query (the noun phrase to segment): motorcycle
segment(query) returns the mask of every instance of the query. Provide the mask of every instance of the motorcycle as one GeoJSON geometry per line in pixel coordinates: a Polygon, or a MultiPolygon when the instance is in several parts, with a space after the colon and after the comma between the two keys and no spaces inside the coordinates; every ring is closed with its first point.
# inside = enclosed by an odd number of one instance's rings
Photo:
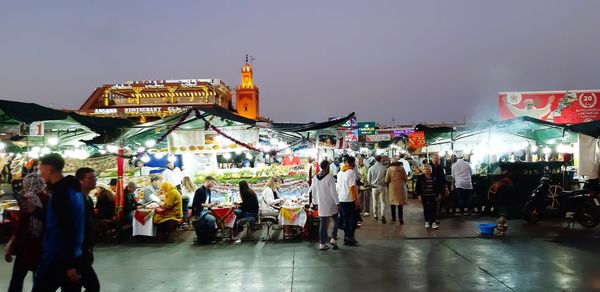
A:
{"type": "Polygon", "coordinates": [[[553,217],[564,218],[569,214],[583,226],[587,228],[595,228],[600,222],[600,202],[597,195],[588,190],[584,189],[575,191],[563,191],[559,186],[551,185],[549,177],[543,177],[539,186],[534,190],[530,199],[526,203],[523,210],[524,219],[530,223],[535,223],[545,218],[553,217]]]}

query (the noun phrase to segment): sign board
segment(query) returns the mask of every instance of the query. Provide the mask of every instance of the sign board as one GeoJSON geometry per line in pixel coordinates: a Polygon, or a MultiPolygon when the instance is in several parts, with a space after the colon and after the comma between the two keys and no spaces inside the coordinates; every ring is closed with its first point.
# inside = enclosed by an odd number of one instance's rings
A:
{"type": "Polygon", "coordinates": [[[366,135],[366,142],[375,142],[390,141],[391,139],[391,134],[387,133],[388,134],[380,134],[370,135],[366,135]]]}
{"type": "Polygon", "coordinates": [[[349,142],[357,142],[358,140],[358,130],[348,130],[346,133],[345,140],[349,142]]]}
{"type": "Polygon", "coordinates": [[[32,122],[31,124],[21,123],[19,125],[19,135],[24,136],[37,136],[39,137],[44,136],[45,127],[44,122],[32,122]]]}
{"type": "MultiPolygon", "coordinates": [[[[351,118],[343,124],[338,127],[342,128],[356,128],[358,124],[356,117],[353,117],[351,118]]],[[[338,117],[329,117],[328,120],[329,121],[338,120],[342,118],[338,117]]]]}
{"type": "Polygon", "coordinates": [[[546,121],[552,122],[558,124],[570,124],[587,122],[600,120],[600,90],[590,90],[586,91],[562,91],[540,92],[507,92],[499,94],[499,119],[504,120],[518,117],[527,116],[546,121]]]}
{"type": "Polygon", "coordinates": [[[392,137],[394,138],[398,138],[406,136],[415,131],[413,130],[415,129],[409,128],[405,129],[394,129],[392,133],[392,137]]]}
{"type": "Polygon", "coordinates": [[[425,132],[421,131],[414,131],[416,132],[409,133],[408,136],[408,147],[411,148],[416,148],[425,147],[426,145],[425,132]]]}
{"type": "Polygon", "coordinates": [[[358,125],[359,134],[362,135],[372,135],[376,134],[375,130],[376,126],[376,123],[374,122],[359,122],[358,125]]]}

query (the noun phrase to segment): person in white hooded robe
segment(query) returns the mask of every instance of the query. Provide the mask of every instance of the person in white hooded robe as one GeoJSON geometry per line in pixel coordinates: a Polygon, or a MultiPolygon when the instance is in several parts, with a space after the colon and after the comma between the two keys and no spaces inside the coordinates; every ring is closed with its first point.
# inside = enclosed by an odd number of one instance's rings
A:
{"type": "Polygon", "coordinates": [[[330,248],[326,245],[328,228],[328,223],[330,216],[334,221],[332,235],[330,242],[334,249],[338,249],[337,242],[337,235],[339,220],[338,214],[339,206],[339,198],[336,189],[336,185],[334,177],[330,173],[330,164],[326,159],[320,163],[321,171],[313,177],[312,182],[311,189],[313,200],[317,205],[320,218],[320,226],[319,239],[320,241],[319,250],[325,250],[330,248]]]}

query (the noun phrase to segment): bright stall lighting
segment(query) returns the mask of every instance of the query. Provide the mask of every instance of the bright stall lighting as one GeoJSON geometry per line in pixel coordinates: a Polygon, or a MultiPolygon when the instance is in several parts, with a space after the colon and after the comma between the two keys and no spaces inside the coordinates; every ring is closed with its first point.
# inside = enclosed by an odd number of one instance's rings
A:
{"type": "Polygon", "coordinates": [[[2,142],[0,142],[0,150],[4,150],[6,148],[6,144],[2,142]]]}
{"type": "Polygon", "coordinates": [[[137,150],[138,153],[142,153],[147,149],[144,147],[138,147],[137,150]]]}
{"type": "Polygon", "coordinates": [[[150,157],[147,155],[143,155],[145,156],[142,156],[140,160],[145,163],[146,163],[150,161],[150,157]]]}
{"type": "Polygon", "coordinates": [[[543,153],[547,155],[551,153],[551,149],[548,147],[544,147],[543,149],[543,153]]]}
{"type": "Polygon", "coordinates": [[[442,150],[443,151],[439,151],[438,155],[441,157],[444,157],[446,155],[446,151],[442,150]]]}
{"type": "Polygon", "coordinates": [[[250,160],[253,159],[253,155],[250,153],[245,153],[245,157],[250,160]]]}
{"type": "Polygon", "coordinates": [[[278,148],[281,149],[288,148],[288,144],[287,143],[283,141],[279,141],[277,144],[278,148]]]}
{"type": "Polygon", "coordinates": [[[31,152],[35,152],[38,153],[42,150],[41,149],[39,146],[35,146],[31,148],[31,152]]]}
{"type": "Polygon", "coordinates": [[[110,153],[117,153],[119,148],[118,146],[113,145],[110,145],[106,146],[107,151],[110,153]]]}
{"type": "Polygon", "coordinates": [[[236,155],[240,155],[242,153],[242,149],[238,148],[234,151],[236,155]]]}
{"type": "Polygon", "coordinates": [[[223,158],[227,160],[231,159],[231,154],[229,153],[225,153],[224,155],[223,153],[223,158]]]}
{"type": "Polygon", "coordinates": [[[48,145],[53,146],[54,146],[58,145],[59,139],[56,137],[49,137],[47,141],[48,145]]]}
{"type": "Polygon", "coordinates": [[[273,145],[278,145],[279,141],[278,139],[274,138],[272,139],[270,139],[270,144],[273,145]]]}
{"type": "Polygon", "coordinates": [[[175,155],[169,155],[167,159],[169,162],[173,162],[177,161],[177,159],[175,155]]]}
{"type": "Polygon", "coordinates": [[[39,152],[35,151],[34,152],[33,150],[28,153],[29,158],[36,159],[40,158],[39,157],[39,152]]]}
{"type": "Polygon", "coordinates": [[[572,153],[574,152],[574,148],[571,146],[567,144],[559,144],[557,147],[557,152],[560,153],[572,153]]]}
{"type": "Polygon", "coordinates": [[[158,152],[154,154],[155,158],[158,159],[162,159],[164,157],[164,153],[158,152]]]}
{"type": "Polygon", "coordinates": [[[47,147],[43,147],[40,152],[43,155],[49,154],[52,151],[47,147]]]}
{"type": "Polygon", "coordinates": [[[533,153],[537,153],[538,149],[539,148],[535,145],[531,145],[531,152],[533,153]]]}
{"type": "Polygon", "coordinates": [[[145,143],[146,147],[151,148],[155,146],[156,144],[157,143],[153,140],[147,140],[145,143]]]}
{"type": "Polygon", "coordinates": [[[100,148],[99,153],[103,155],[107,153],[107,151],[103,149],[101,149],[100,148]]]}

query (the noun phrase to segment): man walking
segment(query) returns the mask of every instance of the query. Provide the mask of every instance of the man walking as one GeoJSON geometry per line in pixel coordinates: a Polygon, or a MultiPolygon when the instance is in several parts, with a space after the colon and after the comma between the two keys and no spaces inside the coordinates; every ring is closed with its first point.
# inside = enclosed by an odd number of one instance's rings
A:
{"type": "Polygon", "coordinates": [[[319,238],[320,242],[319,249],[322,250],[330,249],[326,244],[327,240],[328,222],[330,216],[333,220],[333,224],[332,237],[329,243],[337,250],[338,213],[338,210],[340,206],[339,198],[336,189],[335,179],[329,173],[329,162],[325,159],[320,165],[321,169],[319,173],[315,175],[312,180],[311,191],[313,195],[313,198],[317,205],[320,218],[320,227],[319,238]]]}
{"type": "Polygon", "coordinates": [[[434,191],[437,197],[438,197],[436,213],[438,219],[439,217],[441,201],[448,196],[448,192],[447,183],[445,172],[443,167],[440,162],[440,158],[438,154],[434,154],[431,165],[432,171],[432,175],[434,178],[434,191]]]}
{"type": "Polygon", "coordinates": [[[91,242],[86,227],[86,200],[82,192],[78,181],[72,176],[64,177],[62,172],[65,162],[59,154],[53,153],[40,158],[40,172],[47,184],[50,198],[48,204],[42,259],[38,267],[32,291],[56,291],[60,286],[62,291],[80,291],[82,276],[81,268],[84,263],[89,262],[88,253],[91,249],[91,242]]]}
{"type": "Polygon", "coordinates": [[[464,154],[463,158],[458,159],[452,166],[452,176],[453,176],[458,199],[459,215],[461,211],[465,215],[471,215],[471,206],[469,206],[469,199],[471,195],[473,189],[471,177],[472,175],[472,170],[470,164],[464,160],[468,158],[468,154],[464,154]]]}
{"type": "Polygon", "coordinates": [[[386,222],[385,215],[385,210],[387,203],[387,188],[385,182],[385,178],[387,169],[385,165],[382,164],[382,157],[379,155],[375,155],[375,164],[369,168],[368,173],[368,177],[367,179],[371,187],[374,220],[377,221],[379,215],[383,224],[387,223],[386,222]]]}
{"type": "Polygon", "coordinates": [[[358,194],[357,180],[354,168],[355,168],[355,157],[347,157],[346,163],[342,165],[341,169],[338,173],[337,186],[337,191],[339,196],[339,200],[344,222],[344,232],[345,234],[344,245],[354,245],[358,244],[355,238],[355,231],[359,214],[358,194]]]}
{"type": "Polygon", "coordinates": [[[371,207],[370,202],[370,189],[368,181],[368,172],[369,168],[365,165],[364,160],[364,156],[359,156],[357,162],[358,160],[357,169],[358,171],[360,184],[359,185],[359,205],[364,217],[368,217],[370,215],[369,212],[371,207]]]}
{"type": "MultiPolygon", "coordinates": [[[[81,187],[81,190],[86,202],[86,230],[93,232],[93,220],[94,208],[93,203],[89,194],[92,190],[96,188],[96,176],[94,170],[88,167],[84,167],[77,170],[75,176],[79,182],[81,187]]],[[[94,261],[93,250],[94,242],[90,241],[87,245],[88,249],[84,251],[86,261],[82,263],[80,271],[82,277],[81,282],[86,291],[100,291],[100,285],[97,275],[92,266],[94,261]]],[[[88,236],[90,239],[94,236],[88,236]]]]}

